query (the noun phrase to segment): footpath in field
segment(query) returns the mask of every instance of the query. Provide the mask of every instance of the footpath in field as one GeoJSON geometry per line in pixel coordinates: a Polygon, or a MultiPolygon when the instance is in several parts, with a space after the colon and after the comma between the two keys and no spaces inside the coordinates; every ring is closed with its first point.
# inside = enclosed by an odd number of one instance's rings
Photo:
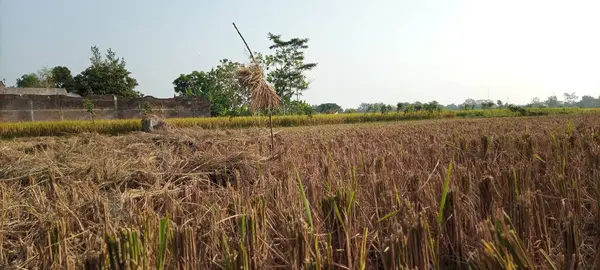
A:
{"type": "Polygon", "coordinates": [[[583,114],[534,118],[469,119],[460,121],[416,122],[410,125],[341,125],[319,128],[287,130],[276,135],[275,156],[269,156],[269,140],[266,131],[259,129],[221,130],[184,130],[173,133],[108,136],[93,134],[67,137],[33,138],[0,142],[0,204],[0,265],[23,269],[113,269],[119,265],[133,269],[251,269],[292,268],[331,269],[337,267],[352,269],[418,269],[471,267],[477,269],[561,269],[574,265],[579,269],[597,269],[597,223],[600,218],[598,183],[600,172],[600,119],[594,115],[583,114]]]}

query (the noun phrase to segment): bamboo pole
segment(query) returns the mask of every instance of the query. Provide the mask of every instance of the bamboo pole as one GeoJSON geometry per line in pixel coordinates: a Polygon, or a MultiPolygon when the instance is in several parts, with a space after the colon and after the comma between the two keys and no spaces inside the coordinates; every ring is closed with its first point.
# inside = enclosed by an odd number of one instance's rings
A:
{"type": "MultiPolygon", "coordinates": [[[[269,102],[268,109],[269,125],[270,131],[271,143],[270,150],[272,156],[274,152],[274,135],[273,131],[272,114],[272,105],[270,100],[269,102]]],[[[236,31],[242,40],[251,56],[253,62],[258,66],[258,63],[252,52],[252,51],[241,33],[234,22],[232,23],[236,31]]]]}

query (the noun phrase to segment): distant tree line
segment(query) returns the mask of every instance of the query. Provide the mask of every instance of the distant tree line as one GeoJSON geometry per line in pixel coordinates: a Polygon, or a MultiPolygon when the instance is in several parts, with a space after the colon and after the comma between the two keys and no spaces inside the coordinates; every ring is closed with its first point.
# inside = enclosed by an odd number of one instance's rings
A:
{"type": "Polygon", "coordinates": [[[393,111],[398,112],[436,111],[441,110],[465,110],[498,109],[505,109],[518,107],[533,108],[557,108],[566,107],[589,108],[600,108],[600,97],[596,98],[588,95],[585,95],[580,98],[574,93],[563,93],[564,100],[559,100],[555,94],[542,101],[538,98],[533,98],[528,104],[520,105],[505,103],[500,100],[495,101],[487,99],[476,100],[471,98],[467,99],[461,104],[456,104],[442,105],[436,101],[425,103],[417,101],[412,103],[406,102],[399,102],[394,105],[382,103],[361,103],[358,108],[348,108],[343,111],[347,113],[357,112],[368,113],[385,113],[393,111]]]}
{"type": "MultiPolygon", "coordinates": [[[[521,106],[487,99],[474,100],[470,98],[459,104],[443,105],[436,101],[424,102],[399,102],[395,104],[375,103],[362,103],[356,108],[343,108],[335,103],[325,103],[317,105],[311,105],[300,99],[304,92],[309,89],[310,84],[305,73],[317,67],[317,63],[306,62],[304,53],[308,46],[308,38],[296,38],[284,39],[279,35],[268,33],[268,38],[271,43],[268,54],[254,52],[255,57],[265,71],[265,77],[282,99],[284,105],[273,114],[301,114],[310,115],[314,113],[328,114],[357,112],[364,113],[400,113],[423,112],[435,113],[444,110],[466,110],[504,108],[512,109],[524,107],[547,108],[566,107],[595,108],[600,107],[600,99],[587,95],[580,98],[574,93],[563,93],[563,100],[559,100],[554,94],[543,101],[538,98],[533,98],[530,103],[521,106]]],[[[100,95],[114,95],[126,97],[140,97],[144,95],[134,89],[138,86],[137,81],[126,68],[125,60],[116,56],[115,52],[109,48],[103,56],[97,46],[92,46],[91,51],[90,66],[74,77],[69,69],[62,65],[51,68],[42,68],[36,72],[23,75],[16,80],[16,87],[29,88],[64,88],[69,92],[85,96],[93,94],[100,95]]],[[[250,115],[249,104],[251,93],[239,85],[236,79],[236,70],[243,64],[224,58],[212,69],[205,71],[195,70],[185,74],[180,74],[172,83],[175,94],[181,96],[193,96],[207,98],[211,105],[211,116],[235,116],[250,115]]]]}
{"type": "Polygon", "coordinates": [[[136,79],[132,78],[129,71],[125,67],[126,64],[123,58],[117,57],[114,51],[108,49],[104,57],[96,46],[91,47],[92,55],[90,59],[90,66],[74,77],[68,67],[62,66],[56,66],[52,68],[43,67],[36,72],[25,74],[16,80],[16,87],[25,88],[64,88],[69,92],[85,96],[93,94],[100,95],[109,94],[127,97],[135,97],[144,96],[139,92],[134,90],[138,84],[136,79]]]}

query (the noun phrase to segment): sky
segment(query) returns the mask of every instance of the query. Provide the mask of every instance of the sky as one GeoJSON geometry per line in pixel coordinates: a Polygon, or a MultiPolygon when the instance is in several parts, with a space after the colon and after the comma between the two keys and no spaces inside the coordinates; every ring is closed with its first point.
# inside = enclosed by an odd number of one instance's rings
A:
{"type": "Polygon", "coordinates": [[[269,54],[268,32],[281,34],[283,38],[301,37],[308,38],[307,61],[318,63],[318,67],[306,74],[311,85],[302,98],[312,104],[335,102],[345,108],[356,107],[363,102],[383,102],[388,104],[435,100],[443,104],[462,103],[466,98],[500,100],[518,104],[528,103],[533,97],[545,98],[555,93],[561,99],[564,92],[598,97],[600,93],[600,1],[547,1],[419,0],[314,0],[292,1],[259,0],[251,1],[231,0],[209,1],[110,0],[98,1],[64,0],[0,0],[0,79],[6,78],[8,85],[13,85],[18,77],[44,67],[67,66],[74,76],[90,65],[91,46],[98,46],[104,53],[109,47],[125,60],[128,68],[139,84],[136,90],[155,97],[173,97],[173,80],[181,74],[197,70],[209,70],[224,58],[241,62],[248,62],[248,53],[232,25],[234,21],[253,50],[269,54]]]}

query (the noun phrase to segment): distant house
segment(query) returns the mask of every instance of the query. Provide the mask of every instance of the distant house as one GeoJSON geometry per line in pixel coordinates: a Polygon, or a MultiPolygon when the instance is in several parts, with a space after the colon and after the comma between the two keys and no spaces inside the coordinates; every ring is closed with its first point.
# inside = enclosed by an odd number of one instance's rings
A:
{"type": "Polygon", "coordinates": [[[73,93],[69,93],[63,88],[27,88],[7,87],[9,88],[3,87],[5,88],[0,88],[0,95],[60,95],[72,97],[81,97],[81,96],[73,93]]]}

